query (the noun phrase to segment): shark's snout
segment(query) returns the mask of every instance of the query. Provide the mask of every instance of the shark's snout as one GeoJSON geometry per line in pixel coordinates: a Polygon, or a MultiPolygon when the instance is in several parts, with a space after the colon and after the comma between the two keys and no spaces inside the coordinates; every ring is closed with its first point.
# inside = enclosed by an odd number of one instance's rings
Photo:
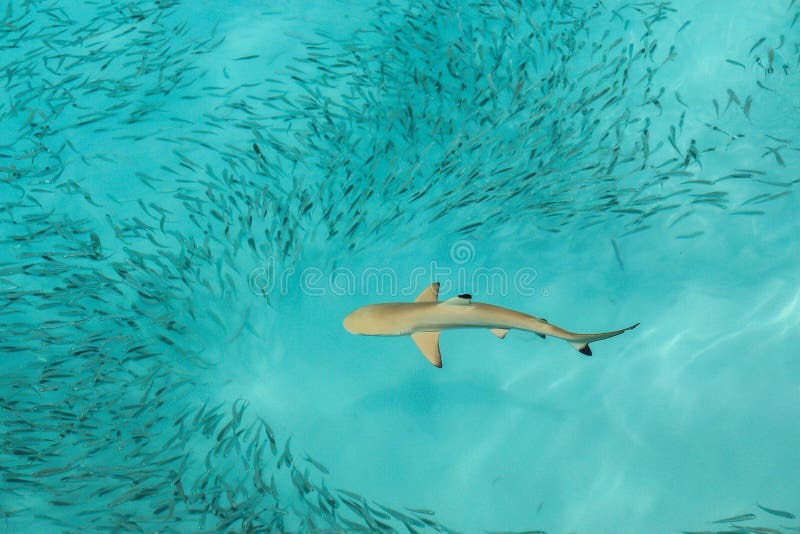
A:
{"type": "Polygon", "coordinates": [[[388,335],[385,331],[385,325],[381,322],[380,305],[369,305],[357,309],[345,317],[343,321],[343,325],[346,330],[352,334],[369,335],[388,335]]]}
{"type": "Polygon", "coordinates": [[[355,317],[357,312],[352,312],[346,316],[343,320],[343,325],[344,329],[351,333],[355,334],[358,333],[356,329],[356,325],[357,321],[355,317]]]}

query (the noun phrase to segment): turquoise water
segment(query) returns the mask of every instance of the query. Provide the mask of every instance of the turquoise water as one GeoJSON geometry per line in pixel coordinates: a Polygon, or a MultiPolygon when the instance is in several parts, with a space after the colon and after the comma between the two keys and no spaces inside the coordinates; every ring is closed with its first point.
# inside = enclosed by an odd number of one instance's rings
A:
{"type": "Polygon", "coordinates": [[[258,2],[44,2],[8,1],[0,27],[0,199],[0,366],[0,525],[6,532],[425,532],[798,532],[799,523],[800,363],[797,167],[800,155],[800,4],[790,0],[721,2],[307,1],[271,6],[258,2]],[[453,330],[441,334],[442,370],[430,365],[408,337],[364,337],[345,332],[341,321],[352,310],[371,303],[409,301],[436,280],[443,300],[459,294],[531,314],[574,332],[605,332],[640,322],[638,329],[592,344],[593,357],[583,356],[563,341],[514,330],[503,341],[482,330],[453,330]]]}

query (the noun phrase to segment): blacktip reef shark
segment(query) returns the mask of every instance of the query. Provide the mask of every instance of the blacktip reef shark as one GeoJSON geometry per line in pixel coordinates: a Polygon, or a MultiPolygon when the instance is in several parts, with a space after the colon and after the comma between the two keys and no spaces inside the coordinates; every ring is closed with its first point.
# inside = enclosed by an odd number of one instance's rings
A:
{"type": "Polygon", "coordinates": [[[372,304],[359,308],[344,318],[343,325],[349,333],[376,336],[396,336],[409,335],[430,363],[441,368],[442,362],[439,346],[440,330],[460,328],[487,328],[497,337],[503,339],[511,328],[531,332],[543,338],[550,336],[563,339],[581,353],[590,357],[592,353],[588,343],[617,336],[636,327],[639,323],[622,329],[604,333],[582,334],[569,332],[542,319],[506,308],[472,301],[470,294],[464,294],[439,302],[438,295],[440,286],[438,282],[432,284],[419,295],[414,302],[372,304]]]}

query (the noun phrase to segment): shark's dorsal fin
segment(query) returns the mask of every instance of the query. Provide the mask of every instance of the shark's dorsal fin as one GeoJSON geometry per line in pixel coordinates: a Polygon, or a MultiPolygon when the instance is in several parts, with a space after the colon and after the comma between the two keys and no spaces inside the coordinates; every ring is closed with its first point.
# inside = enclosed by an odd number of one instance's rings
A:
{"type": "Polygon", "coordinates": [[[434,282],[418,295],[414,302],[434,302],[438,301],[438,294],[440,286],[440,282],[434,282]]]}
{"type": "Polygon", "coordinates": [[[489,330],[497,337],[501,339],[503,339],[507,334],[509,330],[507,329],[498,328],[494,328],[489,330]]]}
{"type": "Polygon", "coordinates": [[[450,305],[470,305],[472,296],[469,294],[461,294],[457,296],[448,299],[443,303],[450,305]]]}
{"type": "Polygon", "coordinates": [[[442,362],[439,347],[439,343],[440,331],[434,331],[432,332],[419,332],[411,334],[412,339],[426,358],[432,364],[437,367],[442,368],[442,362]]]}

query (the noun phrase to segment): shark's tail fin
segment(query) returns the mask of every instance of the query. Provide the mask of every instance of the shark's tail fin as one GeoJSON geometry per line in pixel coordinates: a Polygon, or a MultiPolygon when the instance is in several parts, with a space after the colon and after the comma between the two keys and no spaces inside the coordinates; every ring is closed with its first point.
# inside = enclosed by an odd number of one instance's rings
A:
{"type": "Polygon", "coordinates": [[[635,328],[640,324],[637,323],[626,328],[610,332],[601,333],[595,334],[577,335],[573,338],[568,340],[571,346],[586,356],[591,356],[592,352],[589,343],[595,341],[606,339],[613,337],[635,328]]]}

